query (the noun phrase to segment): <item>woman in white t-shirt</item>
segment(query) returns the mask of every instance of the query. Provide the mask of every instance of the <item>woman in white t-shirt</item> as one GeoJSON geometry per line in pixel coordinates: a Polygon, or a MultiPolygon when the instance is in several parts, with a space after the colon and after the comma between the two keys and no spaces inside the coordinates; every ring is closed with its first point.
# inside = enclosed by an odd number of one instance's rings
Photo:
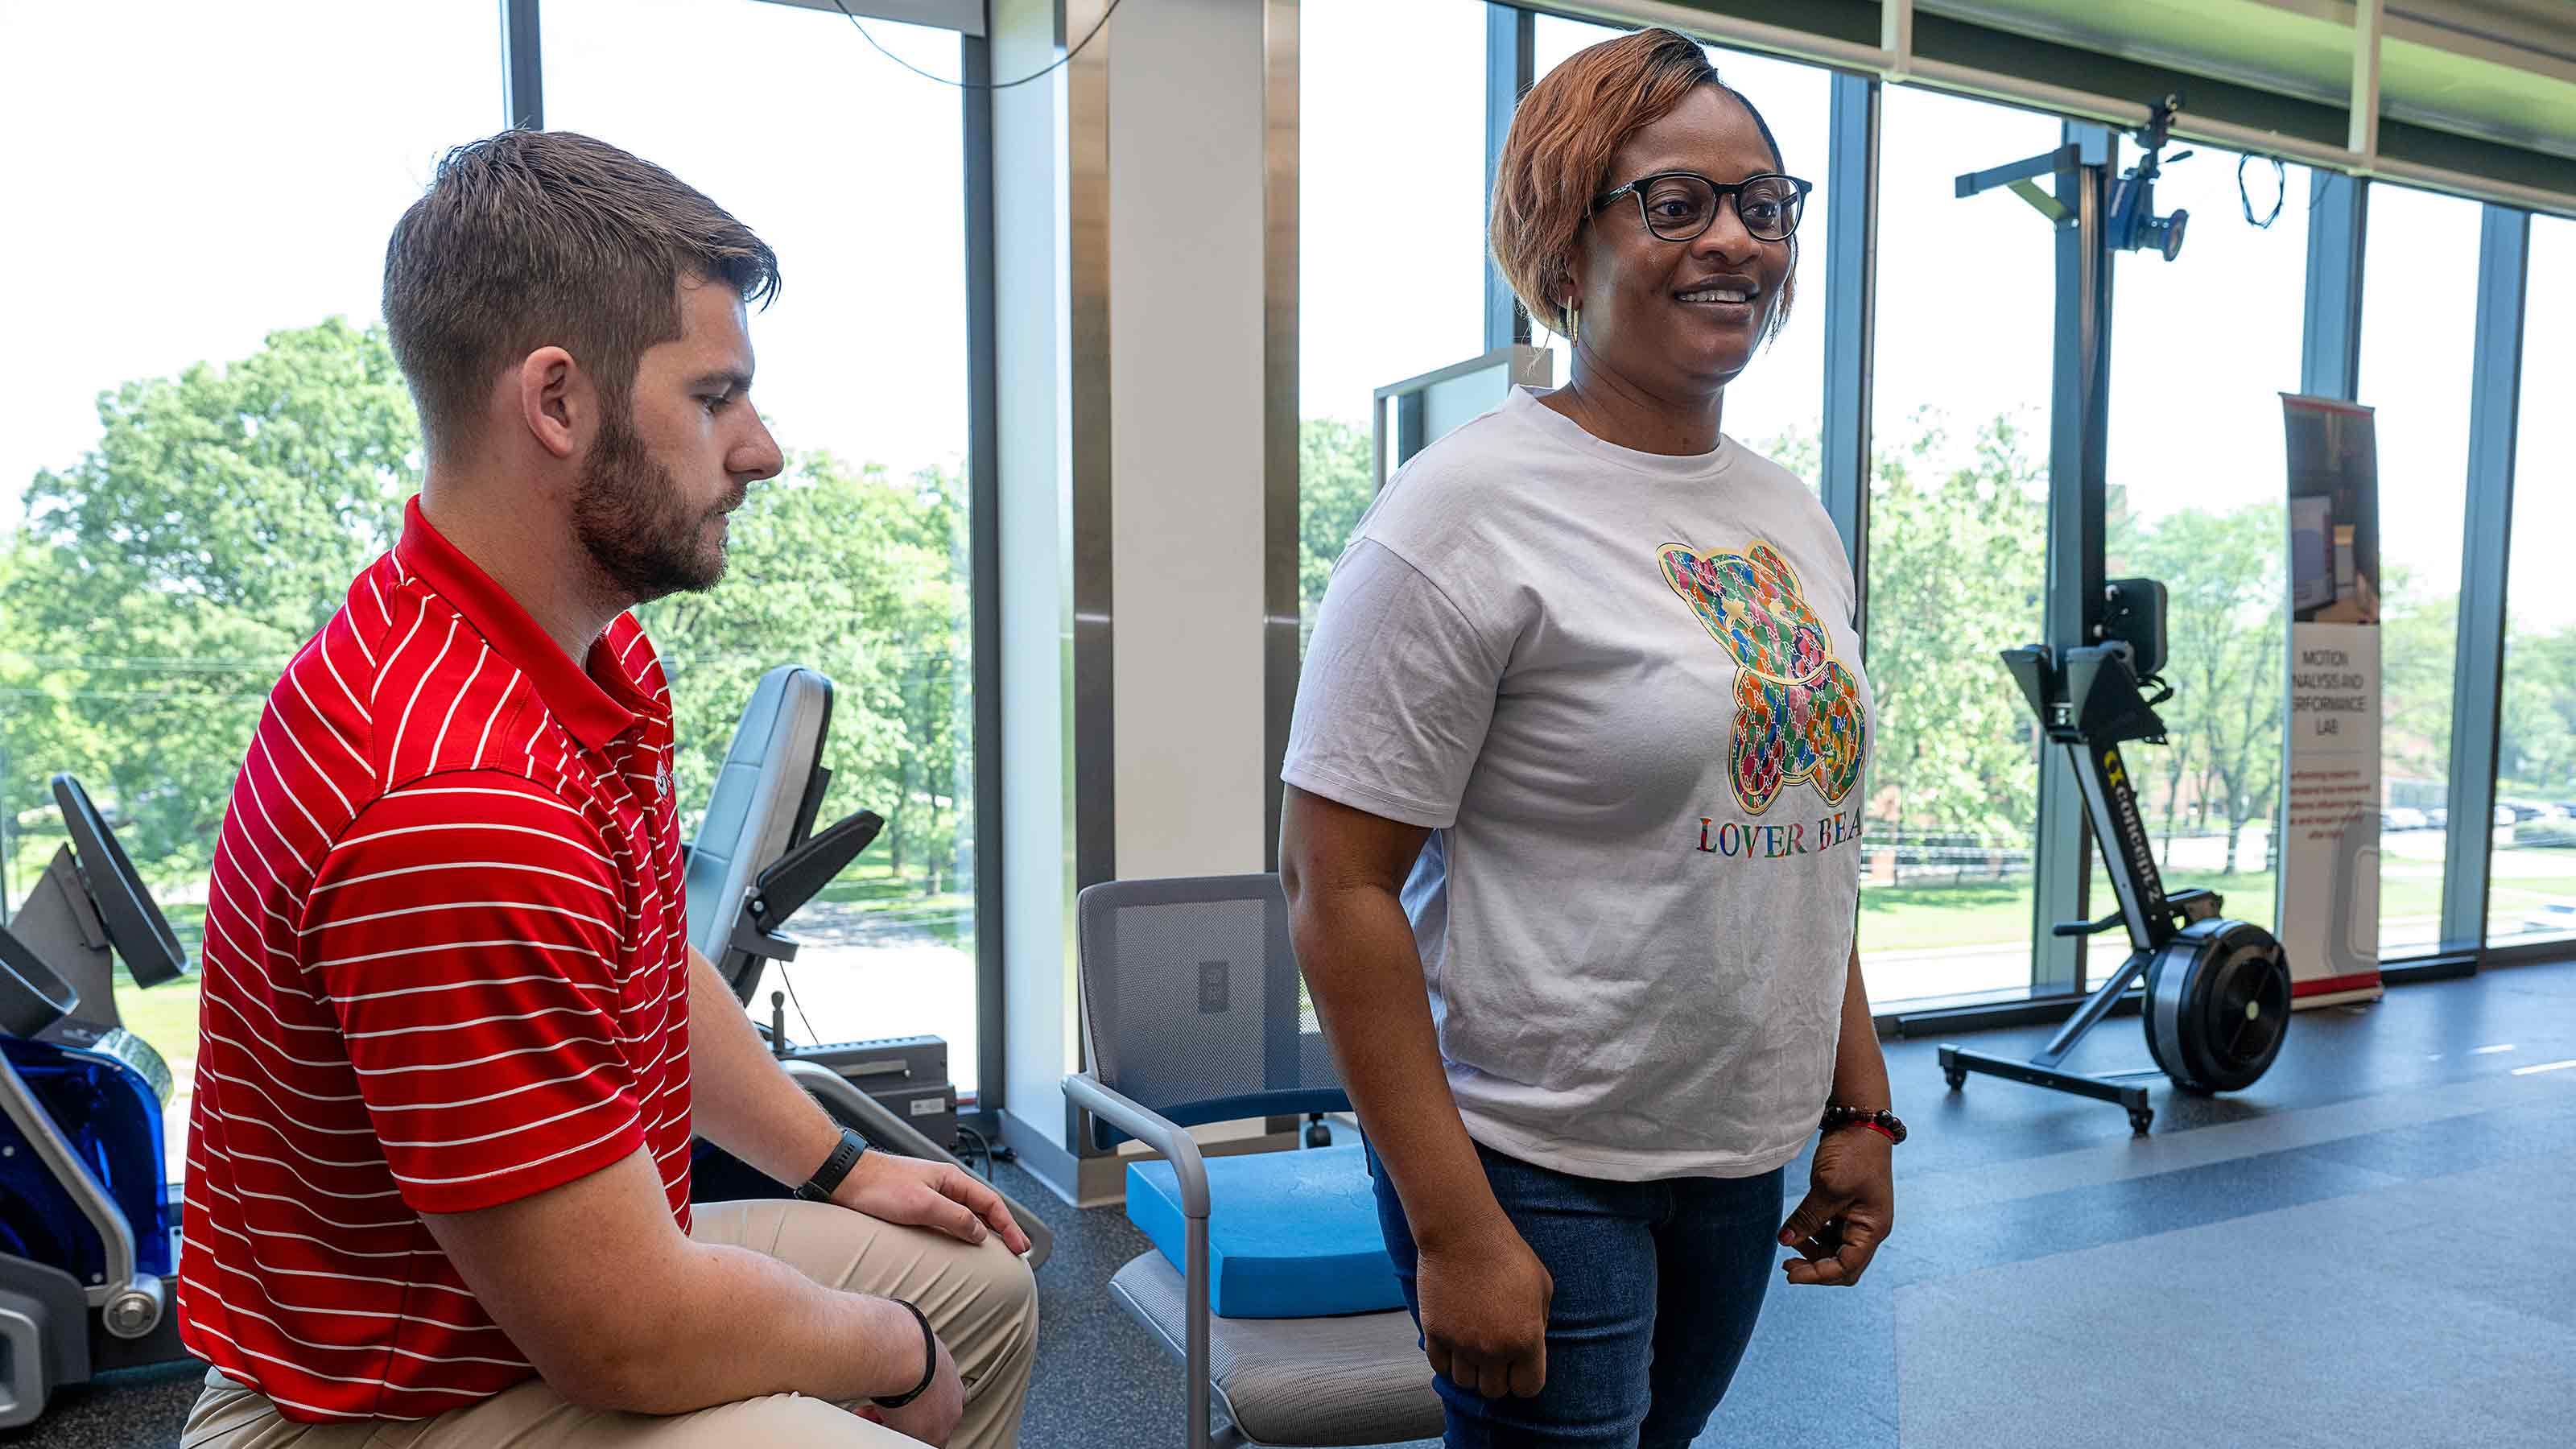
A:
{"type": "Polygon", "coordinates": [[[1892,1224],[1891,1143],[1901,1139],[1853,948],[1871,701],[1853,628],[1855,587],[1836,531],[1805,485],[1719,431],[1724,390],[1788,311],[1804,182],[1788,177],[1767,126],[1683,35],[1648,30],[1588,48],[1521,100],[1494,184],[1492,251],[1525,306],[1574,345],[1571,382],[1548,394],[1525,390],[1428,447],[1385,488],[1338,564],[1308,653],[1287,755],[1282,860],[1298,956],[1368,1137],[1385,1235],[1438,1377],[1452,1444],[1688,1444],[1736,1369],[1781,1244],[1791,1284],[1853,1284],[1892,1224]],[[1782,1226],[1783,1172],[1822,1124],[1809,1193],[1782,1226]]]}

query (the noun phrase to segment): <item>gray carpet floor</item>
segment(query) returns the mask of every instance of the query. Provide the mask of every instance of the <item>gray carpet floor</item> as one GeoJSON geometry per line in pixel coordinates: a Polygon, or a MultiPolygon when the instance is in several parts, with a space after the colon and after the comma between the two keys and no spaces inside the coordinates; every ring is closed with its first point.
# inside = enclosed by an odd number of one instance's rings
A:
{"type": "MultiPolygon", "coordinates": [[[[1898,1228],[1870,1275],[1856,1289],[1772,1288],[1752,1349],[1701,1444],[1798,1449],[2235,1446],[2565,1446],[2576,1442],[2576,1256],[2565,1244],[2576,1215],[2576,1067],[2551,1068],[2576,1058],[2576,965],[2544,965],[2396,989],[2380,1004],[2302,1013],[2278,1065],[2250,1091],[2210,1100],[2179,1096],[2154,1077],[2156,1133],[2134,1139],[2119,1108],[1986,1077],[1946,1091],[1930,1040],[1886,1043],[1899,1105],[1915,1132],[1900,1152],[1898,1228]]],[[[1115,1208],[1078,1213],[1008,1165],[1004,1185],[1057,1229],[1056,1255],[1040,1274],[1044,1328],[1022,1441],[1036,1447],[1183,1443],[1178,1370],[1104,1294],[1107,1277],[1146,1245],[1115,1208]]],[[[0,1447],[173,1445],[198,1375],[184,1369],[133,1372],[59,1395],[48,1418],[0,1447]]],[[[2134,1017],[2098,1027],[2069,1065],[2102,1073],[2150,1068],[2134,1017]]],[[[2048,1034],[2038,1029],[1981,1034],[1980,1049],[2026,1055],[2048,1034]]]]}

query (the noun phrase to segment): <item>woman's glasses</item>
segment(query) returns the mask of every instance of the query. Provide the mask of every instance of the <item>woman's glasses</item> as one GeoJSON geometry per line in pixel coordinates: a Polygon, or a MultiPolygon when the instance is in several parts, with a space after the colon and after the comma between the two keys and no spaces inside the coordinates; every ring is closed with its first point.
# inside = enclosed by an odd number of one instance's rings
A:
{"type": "Polygon", "coordinates": [[[1623,197],[1635,197],[1644,223],[1652,234],[1667,241],[1684,242],[1696,239],[1714,224],[1722,199],[1733,196],[1740,219],[1750,235],[1765,242],[1784,242],[1795,232],[1811,182],[1781,174],[1760,174],[1732,184],[1719,184],[1696,172],[1676,171],[1652,174],[1594,198],[1591,208],[1595,215],[1623,197]]]}

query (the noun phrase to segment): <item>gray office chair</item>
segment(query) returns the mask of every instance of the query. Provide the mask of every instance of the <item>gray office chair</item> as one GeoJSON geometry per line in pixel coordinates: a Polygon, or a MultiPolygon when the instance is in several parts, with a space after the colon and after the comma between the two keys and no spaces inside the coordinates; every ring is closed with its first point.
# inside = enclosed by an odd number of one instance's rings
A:
{"type": "Polygon", "coordinates": [[[1350,1108],[1325,1040],[1303,1015],[1283,892],[1275,874],[1224,877],[1106,883],[1083,890],[1077,904],[1080,998],[1091,1069],[1064,1079],[1069,1099],[1095,1117],[1095,1141],[1111,1146],[1113,1128],[1158,1150],[1174,1167],[1186,1226],[1186,1276],[1155,1249],[1138,1256],[1113,1275],[1111,1294],[1184,1363],[1192,1449],[1238,1444],[1315,1446],[1376,1444],[1441,1435],[1444,1419],[1414,1322],[1405,1310],[1298,1319],[1229,1319],[1209,1312],[1208,1174],[1188,1125],[1350,1108]],[[1211,1396],[1227,1418],[1221,1431],[1211,1424],[1211,1396]]]}
{"type": "MultiPolygon", "coordinates": [[[[825,675],[803,666],[782,665],[761,676],[717,775],[700,829],[686,851],[685,867],[689,936],[746,1007],[768,961],[792,961],[798,946],[780,932],[789,917],[842,872],[883,826],[878,815],[861,810],[817,835],[811,831],[832,773],[819,763],[831,713],[833,685],[825,675]]],[[[781,1066],[838,1121],[860,1132],[875,1146],[906,1156],[964,1165],[944,1144],[932,1140],[829,1065],[799,1058],[791,1045],[780,1055],[781,1066]]],[[[1031,1240],[1030,1265],[1041,1266],[1051,1254],[1052,1234],[1037,1216],[1005,1195],[1005,1201],[1031,1240]]]]}

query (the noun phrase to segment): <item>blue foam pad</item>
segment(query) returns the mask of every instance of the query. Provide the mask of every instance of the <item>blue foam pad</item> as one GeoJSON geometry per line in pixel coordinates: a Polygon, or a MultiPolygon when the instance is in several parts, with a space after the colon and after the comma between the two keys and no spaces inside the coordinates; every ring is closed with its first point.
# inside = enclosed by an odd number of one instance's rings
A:
{"type": "MultiPolygon", "coordinates": [[[[1376,1205],[1361,1145],[1338,1146],[1208,1158],[1211,1307],[1215,1315],[1238,1318],[1292,1318],[1379,1311],[1402,1307],[1402,1295],[1380,1233],[1376,1205]]],[[[1127,1213],[1177,1270],[1186,1272],[1185,1226],[1175,1174],[1169,1163],[1157,1160],[1130,1165],[1127,1176],[1127,1213]]]]}

